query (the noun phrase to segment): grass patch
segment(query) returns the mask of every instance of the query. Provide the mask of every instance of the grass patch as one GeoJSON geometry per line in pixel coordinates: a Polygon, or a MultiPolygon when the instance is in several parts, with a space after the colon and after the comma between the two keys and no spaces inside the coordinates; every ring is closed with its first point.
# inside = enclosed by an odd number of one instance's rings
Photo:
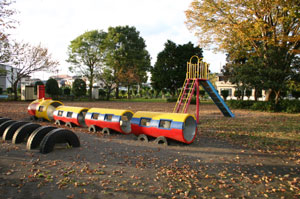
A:
{"type": "Polygon", "coordinates": [[[248,115],[238,116],[235,118],[222,118],[218,119],[212,118],[200,120],[200,128],[202,133],[206,136],[221,138],[226,139],[234,143],[241,144],[248,147],[278,153],[287,154],[300,158],[300,115],[290,114],[270,113],[252,112],[248,115]]]}

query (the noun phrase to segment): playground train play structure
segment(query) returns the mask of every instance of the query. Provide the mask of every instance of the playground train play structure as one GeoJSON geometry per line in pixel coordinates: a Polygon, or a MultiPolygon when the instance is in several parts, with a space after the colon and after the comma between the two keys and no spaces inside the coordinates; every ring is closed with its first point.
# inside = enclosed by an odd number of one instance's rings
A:
{"type": "MultiPolygon", "coordinates": [[[[44,86],[39,86],[38,91],[38,99],[29,104],[28,108],[28,112],[32,119],[55,121],[55,124],[59,126],[64,125],[68,127],[84,127],[93,133],[101,130],[104,134],[108,134],[112,131],[127,135],[132,134],[136,135],[138,140],[148,142],[149,139],[153,139],[155,143],[167,145],[169,140],[173,140],[187,144],[191,144],[194,141],[197,134],[197,124],[199,121],[199,87],[202,86],[226,118],[227,117],[235,117],[208,79],[208,65],[196,56],[193,56],[187,64],[187,74],[182,89],[172,113],[139,111],[135,112],[128,110],[78,107],[64,106],[63,102],[45,98],[45,90],[44,86]],[[196,91],[196,116],[187,113],[187,110],[194,94],[196,91]],[[197,63],[192,63],[193,58],[197,59],[197,63]]],[[[42,126],[38,124],[25,122],[19,122],[4,118],[0,118],[0,134],[3,140],[11,140],[15,144],[22,142],[27,138],[27,149],[32,149],[40,147],[40,152],[45,153],[51,152],[56,143],[67,143],[74,147],[79,147],[80,143],[78,138],[75,133],[67,129],[50,126],[42,126]]]]}
{"type": "Polygon", "coordinates": [[[127,135],[132,133],[138,137],[138,140],[147,141],[151,138],[155,138],[155,142],[159,144],[167,144],[167,139],[170,139],[189,144],[193,142],[196,136],[197,129],[196,118],[192,115],[185,113],[169,113],[151,112],[139,111],[135,113],[130,110],[109,109],[101,108],[88,108],[80,107],[64,106],[61,102],[50,99],[38,99],[31,103],[28,108],[28,113],[35,119],[42,119],[50,121],[55,121],[55,125],[64,125],[68,127],[85,127],[92,132],[96,132],[101,130],[104,134],[108,134],[112,131],[127,135]]]}

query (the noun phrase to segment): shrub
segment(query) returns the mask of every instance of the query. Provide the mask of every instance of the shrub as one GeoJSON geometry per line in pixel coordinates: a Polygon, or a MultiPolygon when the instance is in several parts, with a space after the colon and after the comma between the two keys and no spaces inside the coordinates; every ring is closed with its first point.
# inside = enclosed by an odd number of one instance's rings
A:
{"type": "Polygon", "coordinates": [[[3,88],[0,87],[0,94],[3,94],[3,88]]]}
{"type": "Polygon", "coordinates": [[[223,96],[224,100],[225,102],[226,100],[229,95],[229,90],[221,90],[221,95],[223,96]]]}
{"type": "Polygon", "coordinates": [[[11,94],[12,92],[12,88],[10,87],[9,86],[6,90],[8,94],[11,94]]]}
{"type": "Polygon", "coordinates": [[[81,79],[75,79],[74,83],[73,81],[72,90],[73,94],[77,97],[81,96],[85,96],[86,94],[87,88],[86,90],[86,85],[85,81],[84,81],[81,79]]]}
{"type": "Polygon", "coordinates": [[[300,97],[300,91],[293,90],[291,93],[294,98],[299,99],[300,97]]]}
{"type": "Polygon", "coordinates": [[[236,97],[239,99],[240,99],[242,95],[242,91],[240,90],[235,90],[234,95],[236,97]]]}
{"type": "Polygon", "coordinates": [[[205,95],[205,91],[203,90],[199,90],[199,95],[203,98],[205,95]]]}
{"type": "Polygon", "coordinates": [[[54,79],[51,78],[47,80],[45,88],[46,93],[50,94],[53,97],[58,95],[59,93],[59,91],[58,82],[54,79]]]}
{"type": "Polygon", "coordinates": [[[99,89],[99,96],[103,98],[106,96],[106,92],[102,89],[99,89]]]}
{"type": "Polygon", "coordinates": [[[245,95],[247,96],[248,100],[252,94],[252,90],[247,89],[245,92],[245,95]]]}
{"type": "Polygon", "coordinates": [[[64,95],[69,96],[71,93],[71,89],[68,87],[66,87],[63,91],[64,95]]]}
{"type": "Polygon", "coordinates": [[[230,108],[239,109],[247,109],[259,111],[274,112],[279,112],[296,113],[300,113],[300,101],[298,100],[282,100],[277,104],[276,105],[274,101],[265,102],[267,101],[246,101],[234,100],[231,100],[227,101],[227,103],[230,108]]]}

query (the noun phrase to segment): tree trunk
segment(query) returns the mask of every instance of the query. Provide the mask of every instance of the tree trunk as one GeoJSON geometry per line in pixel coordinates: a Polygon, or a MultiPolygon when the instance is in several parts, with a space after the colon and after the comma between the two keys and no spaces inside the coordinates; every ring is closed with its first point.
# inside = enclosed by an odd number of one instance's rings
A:
{"type": "Polygon", "coordinates": [[[131,98],[130,93],[130,86],[128,84],[127,89],[127,99],[130,99],[131,98]]]}
{"type": "Polygon", "coordinates": [[[109,88],[106,95],[106,100],[109,101],[110,100],[110,96],[111,90],[109,88]]]}
{"type": "Polygon", "coordinates": [[[270,101],[270,97],[272,92],[272,89],[268,89],[270,90],[266,91],[266,94],[265,101],[270,101]]]}
{"type": "Polygon", "coordinates": [[[13,85],[14,96],[14,100],[18,100],[18,93],[17,86],[18,84],[17,83],[19,82],[15,82],[13,85]]]}
{"type": "Polygon", "coordinates": [[[257,98],[258,92],[257,94],[257,89],[255,89],[254,93],[254,97],[255,101],[258,101],[258,96],[257,98]]]}
{"type": "Polygon", "coordinates": [[[280,96],[280,90],[278,91],[274,91],[275,93],[275,104],[278,104],[280,96]]]}
{"type": "Polygon", "coordinates": [[[89,89],[89,91],[88,95],[89,93],[89,98],[92,99],[92,94],[93,82],[93,78],[90,78],[89,89]]]}
{"type": "Polygon", "coordinates": [[[116,83],[116,87],[115,98],[118,99],[119,99],[119,83],[116,83]]]}

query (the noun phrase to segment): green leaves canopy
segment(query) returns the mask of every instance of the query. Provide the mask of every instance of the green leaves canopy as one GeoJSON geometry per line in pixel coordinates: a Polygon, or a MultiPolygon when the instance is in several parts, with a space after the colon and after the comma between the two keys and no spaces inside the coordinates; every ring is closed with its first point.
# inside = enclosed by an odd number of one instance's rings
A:
{"type": "Polygon", "coordinates": [[[151,71],[152,77],[151,76],[152,85],[155,89],[159,91],[164,89],[168,89],[172,94],[175,94],[176,90],[182,87],[184,81],[186,76],[186,66],[187,62],[193,55],[197,55],[198,57],[202,57],[202,48],[196,47],[190,42],[183,45],[179,45],[169,40],[165,43],[165,49],[159,53],[155,64],[151,71]]]}
{"type": "Polygon", "coordinates": [[[121,83],[126,86],[130,85],[134,83],[141,83],[147,81],[147,72],[150,68],[151,65],[150,60],[150,55],[146,49],[146,45],[144,39],[140,35],[140,34],[135,27],[123,26],[119,26],[115,27],[109,27],[107,37],[105,41],[106,53],[106,64],[113,70],[113,74],[116,80],[117,84],[121,83]]]}
{"type": "Polygon", "coordinates": [[[103,42],[106,37],[106,33],[102,31],[94,30],[92,31],[88,31],[74,39],[69,46],[68,51],[69,58],[67,61],[73,65],[69,69],[70,71],[75,72],[80,75],[86,76],[89,80],[89,92],[90,98],[92,94],[91,92],[94,81],[95,75],[101,71],[101,69],[103,58],[103,42]]]}

